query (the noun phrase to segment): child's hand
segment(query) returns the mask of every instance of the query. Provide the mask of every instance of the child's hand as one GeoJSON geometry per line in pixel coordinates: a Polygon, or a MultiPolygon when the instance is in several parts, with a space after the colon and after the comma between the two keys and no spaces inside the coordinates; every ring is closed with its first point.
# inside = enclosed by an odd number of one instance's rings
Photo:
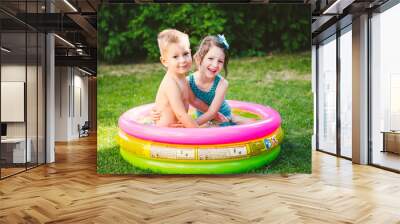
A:
{"type": "Polygon", "coordinates": [[[224,123],[225,122],[229,122],[229,121],[222,113],[218,112],[215,117],[214,119],[218,122],[224,123]]]}
{"type": "Polygon", "coordinates": [[[161,114],[161,112],[156,110],[156,108],[152,108],[152,110],[150,112],[151,119],[154,121],[156,121],[160,120],[161,114]]]}

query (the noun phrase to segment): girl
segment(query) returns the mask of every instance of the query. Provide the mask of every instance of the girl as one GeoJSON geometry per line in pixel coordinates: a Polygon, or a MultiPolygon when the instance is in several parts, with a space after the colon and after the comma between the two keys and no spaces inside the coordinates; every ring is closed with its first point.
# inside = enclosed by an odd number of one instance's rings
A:
{"type": "Polygon", "coordinates": [[[219,74],[223,68],[224,69],[226,78],[228,72],[227,67],[229,60],[229,45],[223,35],[219,35],[215,36],[207,36],[202,40],[198,49],[194,56],[194,60],[196,65],[197,71],[187,77],[191,91],[189,91],[189,101],[194,103],[194,107],[199,108],[194,102],[198,99],[207,104],[208,108],[204,114],[198,110],[196,112],[198,117],[196,121],[198,124],[202,124],[211,120],[218,115],[218,112],[223,115],[222,119],[217,120],[224,121],[218,125],[221,126],[227,126],[235,124],[232,120],[232,116],[231,109],[225,99],[225,95],[228,87],[228,81],[219,74]]]}

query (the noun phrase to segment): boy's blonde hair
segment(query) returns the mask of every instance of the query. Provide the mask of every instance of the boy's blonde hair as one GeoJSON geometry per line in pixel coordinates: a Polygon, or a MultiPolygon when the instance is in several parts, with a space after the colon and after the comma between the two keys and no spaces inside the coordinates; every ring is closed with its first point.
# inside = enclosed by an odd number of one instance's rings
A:
{"type": "Polygon", "coordinates": [[[178,43],[183,40],[183,41],[187,41],[188,44],[190,44],[188,35],[182,32],[175,29],[165,29],[159,33],[157,39],[160,52],[161,56],[163,56],[167,51],[169,45],[174,43],[178,43]]]}

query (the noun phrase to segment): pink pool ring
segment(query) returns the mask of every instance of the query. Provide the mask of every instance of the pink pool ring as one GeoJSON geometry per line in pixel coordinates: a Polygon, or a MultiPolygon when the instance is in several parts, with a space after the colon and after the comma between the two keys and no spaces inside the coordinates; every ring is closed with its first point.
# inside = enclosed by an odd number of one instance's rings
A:
{"type": "Polygon", "coordinates": [[[149,113],[154,105],[150,104],[135,107],[122,114],[119,120],[119,136],[120,152],[125,160],[137,167],[158,173],[185,174],[217,174],[249,172],[270,163],[279,155],[283,134],[281,127],[281,118],[278,112],[269,107],[253,103],[229,100],[228,102],[232,109],[233,113],[247,113],[256,116],[257,120],[251,123],[224,127],[198,128],[179,128],[157,127],[153,125],[144,124],[143,120],[149,119],[149,113]]]}

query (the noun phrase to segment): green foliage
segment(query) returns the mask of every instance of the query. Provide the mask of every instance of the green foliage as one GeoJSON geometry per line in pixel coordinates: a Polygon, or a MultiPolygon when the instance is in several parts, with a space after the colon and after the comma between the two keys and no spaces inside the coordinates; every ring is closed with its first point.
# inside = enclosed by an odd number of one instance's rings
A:
{"type": "MultiPolygon", "coordinates": [[[[229,65],[230,72],[229,77],[229,87],[226,99],[248,101],[270,106],[277,110],[282,118],[282,126],[284,133],[284,138],[279,157],[267,167],[252,171],[255,173],[311,173],[311,137],[313,130],[313,97],[311,89],[311,57],[310,52],[305,53],[285,54],[277,54],[261,57],[250,57],[232,60],[229,65]]],[[[147,64],[123,65],[103,65],[99,66],[98,87],[98,139],[97,143],[98,149],[98,172],[103,174],[110,173],[130,173],[139,174],[151,172],[136,168],[124,160],[119,153],[119,147],[115,139],[118,133],[118,118],[124,112],[133,107],[154,102],[157,90],[163,76],[164,72],[160,63],[151,63],[147,64]]]]}
{"type": "Polygon", "coordinates": [[[174,28],[187,33],[190,37],[193,53],[195,48],[206,35],[224,34],[231,46],[230,52],[233,57],[250,56],[262,56],[274,51],[281,51],[290,52],[310,49],[310,14],[308,6],[294,5],[212,4],[141,4],[135,5],[113,4],[102,6],[99,11],[98,27],[99,37],[99,56],[102,61],[110,63],[143,60],[159,60],[159,51],[156,39],[159,32],[167,28],[174,28]]]}

